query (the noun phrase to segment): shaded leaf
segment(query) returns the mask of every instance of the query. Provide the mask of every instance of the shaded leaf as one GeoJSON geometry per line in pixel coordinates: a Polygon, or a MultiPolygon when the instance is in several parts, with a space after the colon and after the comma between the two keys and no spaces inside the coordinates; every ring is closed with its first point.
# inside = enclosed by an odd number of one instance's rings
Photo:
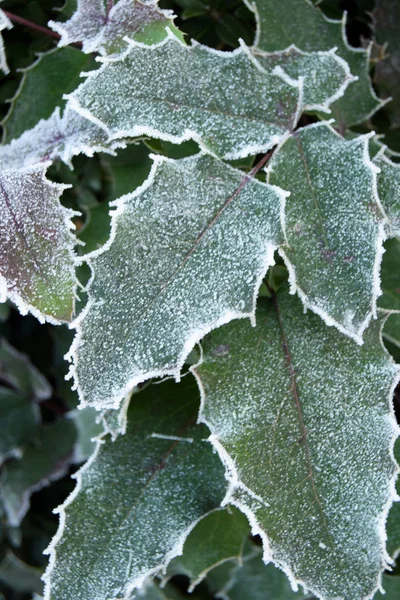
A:
{"type": "Polygon", "coordinates": [[[257,313],[257,327],[252,329],[247,322],[234,322],[212,333],[204,342],[204,360],[195,370],[202,393],[200,421],[207,423],[212,433],[210,438],[226,466],[231,487],[223,503],[232,503],[248,516],[254,534],[259,534],[263,540],[265,561],[272,560],[289,575],[292,583],[301,583],[320,597],[328,600],[370,598],[376,590],[387,561],[384,530],[387,513],[394,497],[394,480],[397,474],[392,449],[398,431],[391,402],[394,387],[399,378],[399,370],[382,346],[380,332],[383,319],[373,322],[365,334],[365,341],[361,347],[335,329],[326,327],[313,313],[303,314],[301,302],[283,292],[271,300],[264,300],[257,313]],[[218,350],[222,344],[227,349],[223,356],[218,350]]]}
{"type": "Polygon", "coordinates": [[[24,396],[33,397],[40,401],[50,398],[52,391],[51,387],[45,378],[32,363],[27,355],[19,352],[9,344],[5,338],[0,339],[0,379],[13,387],[24,396]]]}
{"type": "Polygon", "coordinates": [[[9,550],[0,563],[0,581],[9,587],[18,591],[30,593],[35,592],[41,594],[43,590],[43,583],[41,580],[42,571],[38,568],[28,565],[22,561],[9,550]]]}
{"type": "Polygon", "coordinates": [[[98,445],[97,452],[80,472],[75,492],[59,510],[61,517],[60,529],[51,546],[51,566],[47,574],[47,592],[45,597],[51,600],[87,599],[96,600],[127,596],[150,575],[168,564],[169,560],[180,553],[185,539],[198,520],[219,505],[226,489],[222,467],[218,458],[204,440],[208,433],[205,427],[195,425],[198,407],[196,387],[192,378],[186,378],[178,385],[168,381],[160,385],[152,385],[133,397],[129,406],[127,431],[113,442],[109,437],[98,445]]]}
{"type": "Polygon", "coordinates": [[[382,150],[373,159],[374,164],[380,169],[377,178],[378,194],[384,210],[389,220],[388,233],[391,236],[400,236],[400,165],[390,160],[382,150]]]}
{"type": "Polygon", "coordinates": [[[11,456],[18,456],[21,447],[37,433],[39,420],[39,408],[35,403],[22,396],[8,388],[0,386],[0,466],[3,461],[11,456]]]}
{"type": "Polygon", "coordinates": [[[99,409],[118,406],[120,401],[135,385],[152,377],[170,374],[178,377],[187,356],[195,344],[206,332],[234,318],[252,317],[257,290],[267,269],[273,262],[273,253],[281,240],[280,213],[285,194],[280,190],[262,183],[208,155],[199,155],[176,161],[155,156],[151,175],[142,187],[118,201],[112,219],[112,233],[109,244],[87,257],[95,275],[89,288],[89,303],[75,323],[77,334],[68,356],[73,362],[70,373],[74,377],[82,405],[92,405],[99,409]]]}
{"type": "Polygon", "coordinates": [[[368,155],[368,136],[361,136],[350,141],[344,140],[327,123],[319,123],[299,130],[279,147],[272,158],[269,168],[269,181],[280,185],[291,193],[286,202],[285,213],[285,230],[286,242],[280,250],[289,270],[292,293],[297,292],[306,308],[310,308],[322,317],[328,325],[334,325],[341,331],[361,344],[363,333],[372,316],[376,317],[376,300],[380,293],[379,282],[379,272],[385,236],[384,227],[384,218],[376,192],[376,168],[371,162],[368,155]]]}
{"type": "Polygon", "coordinates": [[[0,202],[2,217],[0,228],[0,301],[4,301],[8,298],[16,304],[23,315],[30,311],[42,322],[46,320],[55,323],[70,321],[74,310],[75,290],[77,281],[75,275],[74,237],[71,231],[73,226],[69,218],[75,213],[61,206],[59,199],[66,186],[50,182],[46,179],[45,174],[48,162],[18,171],[14,170],[2,171],[0,178],[0,202]]]}
{"type": "Polygon", "coordinates": [[[82,410],[75,410],[70,412],[68,416],[73,420],[77,431],[77,438],[74,451],[74,461],[77,463],[83,462],[90,458],[96,447],[96,443],[92,439],[100,436],[103,432],[104,427],[97,422],[98,412],[94,409],[89,407],[82,410]]]}
{"type": "MultiPolygon", "coordinates": [[[[386,528],[387,528],[387,551],[392,558],[397,558],[400,553],[400,502],[394,502],[389,512],[386,528]]],[[[400,465],[400,444],[398,440],[395,446],[394,453],[398,465],[400,465]]],[[[400,480],[397,483],[397,492],[400,493],[400,480]]]]}
{"type": "Polygon", "coordinates": [[[400,576],[393,576],[384,574],[383,579],[382,586],[386,594],[377,593],[375,597],[376,600],[396,600],[399,598],[400,590],[400,576]]]}
{"type": "MultiPolygon", "coordinates": [[[[400,263],[400,241],[397,239],[390,239],[385,244],[385,251],[383,258],[381,272],[381,285],[383,294],[379,299],[379,306],[388,310],[400,311],[400,274],[398,266],[400,263]]],[[[400,360],[400,315],[396,312],[389,316],[385,324],[383,331],[383,338],[389,350],[398,363],[400,360]]]]}

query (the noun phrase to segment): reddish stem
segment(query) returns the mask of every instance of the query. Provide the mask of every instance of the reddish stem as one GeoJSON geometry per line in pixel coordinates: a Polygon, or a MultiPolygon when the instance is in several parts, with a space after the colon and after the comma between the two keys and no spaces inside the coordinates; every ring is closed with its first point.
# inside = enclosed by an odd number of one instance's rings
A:
{"type": "Polygon", "coordinates": [[[60,35],[50,29],[46,27],[43,27],[32,22],[19,16],[4,10],[3,11],[4,13],[11,21],[27,27],[31,29],[44,34],[57,40],[60,40],[60,35]]]}

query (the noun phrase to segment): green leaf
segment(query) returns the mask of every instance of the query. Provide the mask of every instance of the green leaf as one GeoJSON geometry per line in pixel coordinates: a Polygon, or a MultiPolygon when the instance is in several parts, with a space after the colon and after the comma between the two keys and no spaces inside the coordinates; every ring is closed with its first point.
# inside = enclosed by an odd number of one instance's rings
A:
{"type": "MultiPolygon", "coordinates": [[[[198,44],[188,47],[173,39],[169,39],[155,47],[149,48],[130,41],[130,49],[121,60],[104,60],[103,66],[91,74],[83,84],[69,97],[73,108],[105,130],[110,140],[146,135],[177,143],[190,139],[197,141],[201,147],[230,160],[268,150],[279,141],[286,132],[293,129],[304,106],[302,102],[302,80],[293,80],[279,64],[279,57],[263,57],[263,64],[257,62],[244,45],[233,52],[219,52],[198,44]]],[[[307,57],[298,54],[293,58],[291,69],[305,76],[307,91],[312,88],[311,77],[326,79],[322,73],[328,62],[333,70],[332,82],[323,89],[316,100],[323,100],[321,107],[326,110],[335,85],[339,85],[334,94],[341,94],[350,81],[347,65],[332,53],[307,57]]],[[[285,52],[281,57],[283,66],[290,63],[285,52]]]]}
{"type": "Polygon", "coordinates": [[[92,440],[102,434],[104,429],[103,425],[97,422],[98,414],[95,409],[89,407],[82,410],[75,410],[70,412],[68,416],[73,420],[77,431],[77,438],[74,453],[74,462],[78,463],[86,461],[93,453],[96,447],[96,443],[92,440]]]}
{"type": "Polygon", "coordinates": [[[347,90],[343,98],[336,101],[331,108],[338,125],[341,130],[367,120],[374,113],[384,104],[376,95],[372,87],[368,73],[370,54],[370,49],[354,48],[349,45],[345,32],[346,18],[345,13],[342,22],[327,19],[319,9],[313,6],[309,0],[282,0],[278,2],[262,0],[244,0],[246,5],[255,13],[258,25],[258,29],[255,42],[255,49],[270,52],[283,50],[292,45],[300,50],[308,52],[321,51],[327,51],[337,47],[338,55],[348,63],[352,75],[358,78],[347,90]]]}
{"type": "Polygon", "coordinates": [[[35,492],[48,485],[52,481],[56,480],[65,475],[71,461],[76,435],[75,427],[72,421],[62,420],[42,427],[36,440],[26,447],[21,459],[8,461],[3,467],[0,479],[1,498],[10,526],[16,526],[20,524],[28,509],[30,496],[35,492]]]}
{"type": "Polygon", "coordinates": [[[0,581],[9,587],[20,592],[32,593],[33,592],[42,593],[43,589],[43,584],[41,580],[42,571],[39,568],[28,565],[21,560],[12,552],[8,551],[0,563],[0,581]]]}
{"type": "Polygon", "coordinates": [[[127,42],[123,39],[127,36],[145,44],[152,44],[162,41],[167,35],[167,29],[180,36],[178,31],[173,24],[173,12],[158,9],[158,0],[121,0],[110,3],[105,0],[78,0],[77,9],[70,20],[65,23],[50,21],[48,25],[62,37],[58,46],[65,46],[72,43],[82,42],[82,48],[85,53],[99,52],[104,55],[120,53],[126,48],[127,42]]]}
{"type": "Polygon", "coordinates": [[[300,583],[321,598],[355,600],[372,597],[389,558],[386,554],[384,529],[387,514],[394,497],[394,481],[397,474],[392,449],[398,430],[391,402],[394,387],[399,379],[399,369],[391,360],[381,343],[382,319],[373,322],[365,334],[364,344],[359,346],[311,313],[304,314],[299,300],[285,293],[279,293],[274,300],[264,300],[257,312],[257,326],[252,329],[246,321],[234,322],[212,333],[204,342],[204,361],[195,371],[202,394],[200,421],[208,424],[212,434],[210,438],[226,467],[230,488],[224,502],[234,504],[248,516],[254,534],[259,534],[263,541],[265,562],[272,560],[288,574],[293,585],[300,583]]]}
{"type": "Polygon", "coordinates": [[[3,171],[0,180],[0,204],[2,216],[0,231],[0,301],[4,302],[8,298],[17,305],[21,313],[25,314],[29,311],[42,322],[46,320],[53,323],[67,322],[71,320],[74,309],[76,280],[75,272],[74,237],[71,231],[73,226],[69,218],[76,213],[61,206],[59,199],[66,186],[50,182],[46,179],[45,174],[48,162],[18,171],[14,170],[3,171]]]}
{"type": "Polygon", "coordinates": [[[0,465],[11,456],[18,456],[20,452],[20,448],[37,433],[39,420],[39,409],[37,404],[30,400],[7,388],[0,386],[0,465]]]}
{"type": "Polygon", "coordinates": [[[384,210],[389,220],[388,234],[391,236],[400,236],[400,165],[390,160],[385,154],[384,149],[375,156],[373,162],[380,170],[377,177],[378,194],[384,210]]]}
{"type": "Polygon", "coordinates": [[[202,519],[190,533],[183,547],[183,554],[175,558],[169,565],[166,576],[172,576],[176,574],[182,574],[187,576],[191,582],[189,593],[204,579],[209,571],[222,563],[235,560],[240,561],[242,556],[244,543],[249,535],[249,526],[246,517],[235,508],[231,508],[230,511],[221,509],[214,511],[202,519]]]}
{"type": "Polygon", "coordinates": [[[0,10],[0,69],[6,76],[9,72],[9,68],[7,63],[5,50],[4,46],[4,42],[1,33],[4,29],[10,29],[14,26],[6,15],[5,15],[4,11],[0,10]]]}
{"type": "Polygon", "coordinates": [[[27,355],[19,352],[9,344],[5,338],[0,340],[0,379],[10,385],[24,396],[31,398],[34,397],[39,401],[47,399],[51,397],[52,391],[51,387],[45,378],[32,363],[27,355]]]}
{"type": "Polygon", "coordinates": [[[376,5],[373,17],[376,41],[384,46],[382,59],[377,61],[374,76],[374,81],[381,92],[391,99],[386,108],[391,118],[391,128],[400,128],[400,82],[399,78],[400,62],[400,6],[397,0],[376,0],[376,5]]]}
{"type": "Polygon", "coordinates": [[[198,408],[198,399],[195,382],[187,376],[179,386],[170,381],[161,384],[149,386],[139,394],[133,396],[129,407],[127,431],[113,442],[109,437],[99,444],[95,455],[79,473],[76,491],[58,510],[61,515],[60,528],[48,551],[52,554],[47,577],[47,600],[88,600],[105,600],[109,598],[126,597],[150,575],[160,571],[172,558],[181,553],[185,538],[200,518],[220,505],[226,486],[220,462],[204,439],[208,434],[206,427],[195,425],[198,408]]]}
{"type": "Polygon", "coordinates": [[[291,193],[286,202],[284,232],[287,240],[280,250],[289,270],[292,293],[297,292],[306,308],[310,308],[322,317],[328,325],[334,325],[341,331],[361,344],[363,333],[372,316],[376,317],[376,300],[380,293],[379,282],[379,272],[385,236],[385,223],[376,192],[376,167],[371,163],[368,153],[368,136],[360,136],[350,141],[344,140],[325,122],[298,130],[276,150],[269,167],[269,182],[276,183],[291,193]]]}
{"type": "MultiPolygon", "coordinates": [[[[400,275],[398,266],[400,263],[400,242],[397,238],[388,240],[385,244],[385,251],[383,258],[381,272],[381,285],[383,294],[379,299],[379,306],[388,310],[400,311],[400,275]]],[[[383,332],[383,338],[389,350],[398,363],[400,360],[400,313],[395,312],[388,317],[383,332]]]]}
{"type": "Polygon", "coordinates": [[[5,136],[8,140],[19,137],[25,131],[34,127],[40,120],[49,118],[57,106],[64,107],[63,95],[72,92],[80,82],[80,73],[90,68],[93,59],[74,48],[66,48],[60,49],[56,48],[45,54],[41,54],[36,62],[23,71],[23,77],[17,92],[11,101],[12,105],[2,124],[5,129],[5,136]]]}
{"type": "Polygon", "coordinates": [[[95,275],[88,290],[89,298],[87,307],[74,324],[77,334],[68,356],[73,363],[70,372],[74,377],[82,405],[92,405],[99,409],[118,406],[121,399],[137,384],[155,376],[173,375],[177,378],[188,354],[205,333],[233,318],[252,317],[258,288],[267,269],[273,262],[273,254],[281,240],[280,212],[285,192],[260,182],[206,154],[199,155],[175,161],[156,155],[150,176],[143,186],[115,203],[117,208],[112,217],[112,232],[109,243],[97,252],[86,256],[95,275]]]}
{"type": "MultiPolygon", "coordinates": [[[[389,512],[387,523],[387,553],[394,559],[396,559],[400,553],[400,502],[394,502],[389,512]]],[[[398,465],[400,465],[400,440],[398,440],[394,448],[394,454],[398,465]]],[[[397,483],[397,492],[400,493],[400,480],[397,483]]]]}
{"type": "Polygon", "coordinates": [[[400,576],[393,576],[384,574],[383,577],[382,586],[385,592],[385,594],[378,592],[375,597],[375,600],[398,600],[400,593],[400,576]]]}

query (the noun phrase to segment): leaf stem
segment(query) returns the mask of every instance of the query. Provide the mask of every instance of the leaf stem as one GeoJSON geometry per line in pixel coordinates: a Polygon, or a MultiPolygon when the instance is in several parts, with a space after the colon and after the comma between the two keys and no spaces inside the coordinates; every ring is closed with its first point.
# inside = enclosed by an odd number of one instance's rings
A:
{"type": "Polygon", "coordinates": [[[59,40],[61,36],[47,27],[43,27],[32,22],[19,16],[4,10],[3,11],[4,13],[11,21],[27,27],[33,30],[44,34],[54,39],[59,40]]]}

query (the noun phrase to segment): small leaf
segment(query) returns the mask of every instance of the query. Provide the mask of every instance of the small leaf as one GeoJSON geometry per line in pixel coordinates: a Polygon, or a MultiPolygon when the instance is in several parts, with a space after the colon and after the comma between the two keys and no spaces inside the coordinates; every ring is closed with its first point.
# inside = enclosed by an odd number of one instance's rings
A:
{"type": "Polygon", "coordinates": [[[0,465],[8,458],[12,456],[18,456],[20,452],[20,448],[28,441],[34,437],[37,432],[40,417],[38,405],[8,388],[0,386],[0,465]]]}
{"type": "Polygon", "coordinates": [[[32,494],[46,486],[52,481],[59,479],[66,473],[70,464],[76,437],[75,427],[71,421],[63,420],[42,427],[36,441],[26,448],[21,459],[8,461],[3,467],[0,479],[1,498],[10,526],[18,526],[21,522],[29,508],[29,499],[32,494]]]}
{"type": "Polygon", "coordinates": [[[308,0],[282,0],[278,2],[262,0],[244,0],[246,5],[255,13],[258,26],[254,49],[268,52],[281,51],[292,45],[304,52],[328,51],[335,47],[339,56],[348,63],[352,75],[358,79],[351,84],[343,97],[337,100],[332,107],[333,114],[341,130],[367,120],[374,113],[384,104],[376,95],[372,87],[368,73],[370,54],[370,49],[354,48],[349,45],[345,32],[346,22],[346,15],[343,16],[342,22],[330,20],[308,0]]]}
{"type": "Polygon", "coordinates": [[[263,541],[265,562],[272,560],[289,575],[293,585],[300,583],[321,598],[328,600],[370,598],[378,587],[381,574],[387,563],[384,528],[387,514],[394,497],[394,481],[398,471],[393,459],[392,447],[398,431],[391,402],[394,387],[399,379],[400,372],[382,346],[380,332],[383,322],[374,321],[366,332],[364,344],[359,346],[333,328],[328,328],[312,313],[303,314],[301,303],[286,293],[279,293],[274,300],[264,300],[257,311],[257,327],[252,329],[246,321],[233,322],[205,338],[203,363],[195,369],[202,394],[200,420],[208,425],[212,434],[210,438],[225,464],[230,487],[224,503],[232,503],[248,516],[254,534],[259,534],[263,541]],[[223,345],[226,350],[223,355],[218,349],[223,345]]]}
{"type": "Polygon", "coordinates": [[[61,515],[60,529],[48,550],[52,555],[48,572],[46,600],[104,600],[129,596],[148,576],[161,570],[172,558],[181,553],[185,538],[200,518],[220,505],[226,488],[222,467],[218,458],[204,440],[208,433],[205,427],[195,425],[198,408],[198,400],[194,379],[187,377],[178,385],[168,381],[160,385],[152,385],[133,397],[129,408],[127,431],[113,442],[109,437],[98,444],[97,452],[78,474],[77,488],[64,505],[58,509],[61,515]]]}
{"type": "Polygon", "coordinates": [[[0,301],[5,301],[7,297],[17,305],[23,315],[30,311],[42,322],[46,320],[55,323],[70,321],[74,311],[75,289],[77,282],[75,274],[74,237],[71,231],[73,226],[69,218],[75,213],[61,206],[59,199],[66,186],[52,183],[46,179],[45,174],[48,163],[34,166],[18,171],[11,170],[2,172],[0,178],[0,203],[2,218],[0,229],[0,301]]]}
{"type": "Polygon", "coordinates": [[[4,338],[0,340],[0,379],[10,385],[23,395],[29,397],[33,397],[40,401],[50,398],[52,392],[52,388],[46,379],[32,363],[27,355],[19,352],[14,348],[4,338]]]}
{"type": "Polygon", "coordinates": [[[257,290],[267,269],[273,262],[273,253],[281,240],[280,213],[285,194],[280,190],[260,182],[208,155],[199,155],[175,161],[155,156],[151,175],[142,187],[116,202],[117,209],[112,215],[112,233],[109,244],[87,257],[95,275],[90,286],[88,306],[75,323],[77,334],[68,356],[73,362],[70,374],[74,376],[82,405],[92,405],[99,409],[118,406],[121,399],[137,384],[155,376],[173,375],[177,378],[186,358],[195,344],[206,332],[234,318],[252,317],[257,290]]]}
{"type": "Polygon", "coordinates": [[[78,0],[77,10],[69,21],[63,23],[50,21],[48,25],[62,37],[58,46],[65,46],[72,43],[82,42],[82,48],[85,53],[99,52],[104,55],[109,54],[117,54],[126,49],[126,36],[146,44],[152,44],[162,41],[167,35],[167,28],[179,36],[180,34],[173,24],[174,14],[170,11],[158,9],[158,0],[121,0],[110,3],[105,0],[78,0]]]}
{"type": "Polygon", "coordinates": [[[43,584],[41,580],[41,576],[42,572],[39,568],[28,565],[22,561],[10,551],[8,551],[0,563],[0,581],[4,584],[16,591],[28,593],[36,592],[41,595],[43,589],[43,584]]]}
{"type": "Polygon", "coordinates": [[[379,299],[379,306],[390,311],[395,311],[388,318],[385,324],[383,332],[383,338],[389,350],[398,363],[400,360],[400,312],[400,275],[398,266],[400,263],[400,241],[395,238],[388,240],[385,244],[385,251],[383,258],[381,272],[381,277],[382,281],[381,285],[383,294],[379,299]]]}
{"type": "Polygon", "coordinates": [[[400,236],[400,165],[390,160],[385,154],[384,149],[375,156],[373,162],[380,170],[377,177],[378,194],[384,210],[389,220],[388,233],[391,237],[400,236]]]}
{"type": "Polygon", "coordinates": [[[372,316],[376,317],[376,300],[380,293],[379,282],[379,271],[385,237],[384,218],[376,192],[376,168],[371,162],[368,155],[368,136],[361,136],[350,141],[344,140],[325,122],[298,130],[276,150],[269,167],[269,181],[291,192],[285,207],[285,228],[286,242],[280,250],[289,270],[291,291],[298,293],[305,307],[311,309],[322,317],[328,325],[334,325],[341,331],[361,344],[363,333],[372,316]]]}
{"type": "Polygon", "coordinates": [[[70,412],[68,416],[72,419],[77,430],[77,439],[74,451],[74,462],[79,463],[86,461],[93,453],[96,447],[96,443],[92,440],[103,433],[103,426],[97,422],[98,412],[94,409],[89,407],[82,410],[75,410],[70,412]]]}
{"type": "Polygon", "coordinates": [[[176,574],[183,574],[190,578],[191,584],[188,591],[190,592],[206,577],[207,573],[218,565],[228,561],[241,560],[244,544],[249,534],[249,526],[246,517],[234,508],[229,511],[220,509],[214,511],[202,519],[190,533],[183,547],[183,554],[175,558],[170,564],[167,571],[167,576],[172,576],[176,574]]]}

